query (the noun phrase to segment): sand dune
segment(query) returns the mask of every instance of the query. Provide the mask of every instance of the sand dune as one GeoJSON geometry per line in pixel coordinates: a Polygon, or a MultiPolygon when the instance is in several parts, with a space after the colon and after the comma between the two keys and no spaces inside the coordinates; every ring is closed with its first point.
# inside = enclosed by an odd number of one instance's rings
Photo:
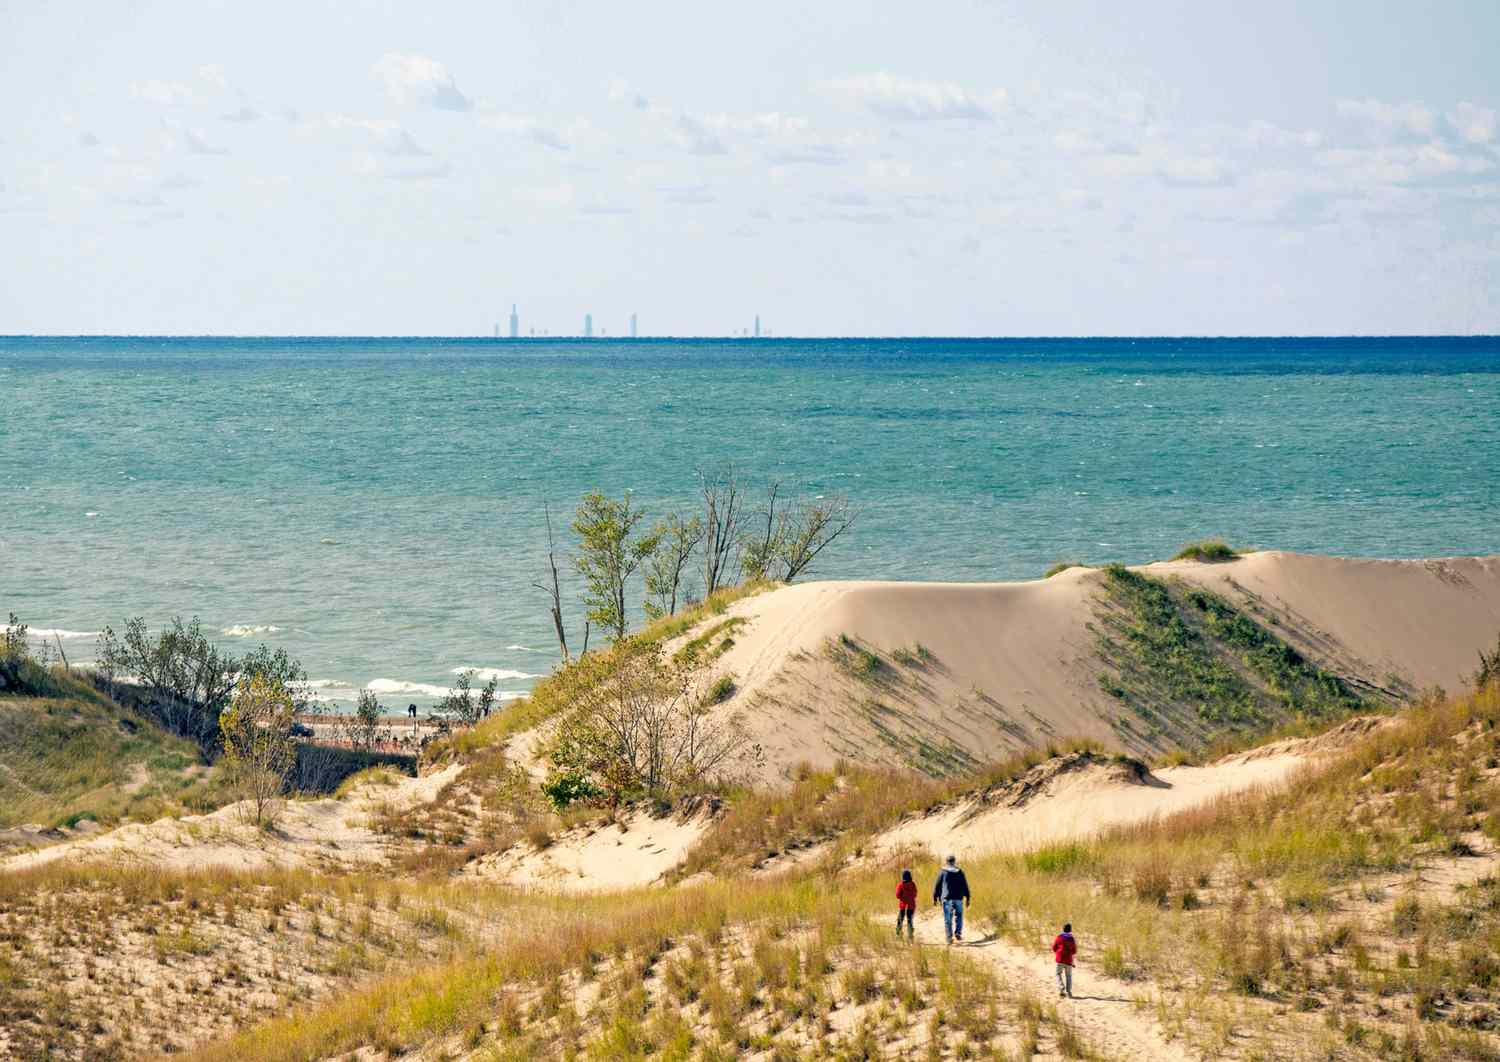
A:
{"type": "MultiPolygon", "coordinates": [[[[728,705],[741,710],[767,753],[766,781],[779,777],[800,761],[827,766],[842,758],[899,764],[941,773],[1060,737],[1089,737],[1124,751],[1149,755],[1160,749],[1123,739],[1113,722],[1122,710],[1101,688],[1095,631],[1103,573],[1078,567],[1042,581],[985,584],[817,582],[783,588],[735,603],[726,616],[740,619],[731,644],[715,662],[715,674],[732,674],[739,689],[728,705]],[[865,651],[910,664],[883,668],[874,677],[857,673],[865,651]]],[[[1492,646],[1500,629],[1500,557],[1407,561],[1346,559],[1261,551],[1226,563],[1168,562],[1135,569],[1156,577],[1174,577],[1207,586],[1242,608],[1255,609],[1279,636],[1319,664],[1362,688],[1410,692],[1434,685],[1459,690],[1476,665],[1478,648],[1492,646]]]]}

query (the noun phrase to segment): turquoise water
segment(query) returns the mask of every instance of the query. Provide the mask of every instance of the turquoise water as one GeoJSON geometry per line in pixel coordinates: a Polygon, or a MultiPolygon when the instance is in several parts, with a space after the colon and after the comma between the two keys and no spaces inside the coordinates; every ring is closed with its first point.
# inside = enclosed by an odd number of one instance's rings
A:
{"type": "Polygon", "coordinates": [[[826,555],[815,576],[969,580],[1035,578],[1055,559],[1145,561],[1206,533],[1266,547],[1373,556],[1500,553],[1500,340],[607,341],[0,339],[0,614],[13,609],[35,628],[66,631],[69,656],[86,659],[102,624],[196,614],[224,642],[247,647],[260,639],[287,646],[337,700],[372,682],[387,704],[426,703],[463,667],[494,668],[512,693],[556,660],[544,600],[530,586],[543,570],[542,500],[567,513],[584,490],[633,491],[651,515],[693,504],[695,467],[733,460],[754,481],[774,477],[804,493],[846,492],[861,512],[857,528],[826,555]]]}

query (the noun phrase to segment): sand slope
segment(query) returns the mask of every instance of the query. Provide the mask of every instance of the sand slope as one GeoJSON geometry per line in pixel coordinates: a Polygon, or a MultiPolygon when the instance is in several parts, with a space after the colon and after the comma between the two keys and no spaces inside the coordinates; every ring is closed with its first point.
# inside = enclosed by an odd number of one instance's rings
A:
{"type": "Polygon", "coordinates": [[[431,802],[448,782],[454,780],[463,768],[456,764],[419,778],[402,778],[387,785],[365,784],[345,797],[288,801],[272,829],[261,829],[249,822],[243,805],[234,803],[207,815],[164,818],[154,822],[128,824],[82,839],[70,840],[0,860],[0,873],[25,869],[61,860],[116,863],[179,870],[223,869],[236,870],[304,866],[339,868],[384,862],[394,846],[391,839],[372,828],[372,817],[385,806],[400,808],[431,802]]]}
{"type": "MultiPolygon", "coordinates": [[[[715,665],[715,674],[732,674],[739,689],[726,708],[740,710],[767,753],[766,781],[773,781],[801,761],[828,766],[841,758],[899,764],[941,774],[1061,737],[1091,737],[1111,747],[1150,755],[1155,748],[1125,744],[1111,723],[1121,708],[1101,691],[1094,630],[1102,573],[1078,567],[1043,581],[984,584],[821,582],[796,585],[739,601],[726,614],[744,619],[715,665]],[[861,651],[873,650],[890,663],[894,650],[920,647],[928,654],[864,677],[857,675],[861,651]]],[[[1409,692],[1436,684],[1457,691],[1477,664],[1476,650],[1493,645],[1500,628],[1500,557],[1412,561],[1362,560],[1263,551],[1223,564],[1157,563],[1137,570],[1199,583],[1274,622],[1276,632],[1315,661],[1361,687],[1409,692]]]]}

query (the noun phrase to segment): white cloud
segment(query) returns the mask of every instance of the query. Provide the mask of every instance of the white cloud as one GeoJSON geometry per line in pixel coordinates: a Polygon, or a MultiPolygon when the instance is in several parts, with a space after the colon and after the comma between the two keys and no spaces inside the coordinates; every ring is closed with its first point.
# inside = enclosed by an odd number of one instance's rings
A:
{"type": "Polygon", "coordinates": [[[1234,178],[1233,171],[1224,159],[1208,156],[1184,155],[1173,155],[1160,160],[1155,171],[1162,182],[1172,186],[1191,187],[1219,186],[1232,183],[1234,178]]]}
{"type": "Polygon", "coordinates": [[[571,145],[564,135],[556,129],[533,118],[526,116],[501,113],[487,114],[481,121],[487,126],[506,133],[524,137],[540,145],[559,151],[570,151],[571,145]]]}
{"type": "Polygon", "coordinates": [[[78,141],[79,146],[86,148],[90,148],[98,146],[100,142],[99,138],[89,131],[84,131],[79,134],[78,141]]]}
{"type": "Polygon", "coordinates": [[[211,143],[205,136],[202,131],[184,127],[182,134],[189,151],[195,154],[204,155],[228,155],[228,150],[211,143]]]}
{"type": "Polygon", "coordinates": [[[186,84],[155,79],[132,83],[131,92],[133,96],[144,101],[164,106],[179,106],[192,102],[195,98],[194,90],[186,84]]]}
{"type": "Polygon", "coordinates": [[[1310,129],[1299,132],[1282,128],[1273,123],[1258,119],[1251,122],[1244,132],[1244,140],[1249,146],[1257,148],[1291,149],[1300,148],[1313,149],[1321,146],[1323,138],[1319,132],[1310,129]]]}
{"type": "Polygon", "coordinates": [[[676,188],[665,190],[665,198],[668,202],[685,205],[702,205],[716,202],[717,198],[706,184],[676,188]]]}
{"type": "Polygon", "coordinates": [[[701,122],[687,114],[682,114],[678,117],[675,129],[679,143],[691,154],[705,156],[726,154],[728,150],[723,141],[708,127],[701,122]]]}
{"type": "Polygon", "coordinates": [[[373,72],[384,82],[388,96],[400,104],[412,103],[421,104],[444,110],[465,111],[472,109],[474,103],[458,89],[452,76],[440,62],[425,56],[388,53],[374,64],[373,72]]]}
{"type": "Polygon", "coordinates": [[[447,162],[436,162],[426,165],[387,170],[381,174],[385,179],[404,181],[422,181],[444,179],[452,176],[452,168],[447,162]]]}
{"type": "Polygon", "coordinates": [[[1496,165],[1491,159],[1469,155],[1462,155],[1436,144],[1394,145],[1371,149],[1341,149],[1319,153],[1318,162],[1324,168],[1338,172],[1343,182],[1356,188],[1377,185],[1463,184],[1496,179],[1496,165]]]}
{"type": "Polygon", "coordinates": [[[903,78],[884,71],[829,82],[828,86],[832,91],[885,118],[899,120],[987,120],[992,118],[994,109],[1004,105],[1007,96],[1002,89],[985,98],[976,97],[955,83],[903,78]]]}
{"type": "Polygon", "coordinates": [[[408,131],[401,129],[397,129],[387,138],[386,153],[393,156],[402,157],[424,157],[431,154],[418,144],[408,131]]]}
{"type": "Polygon", "coordinates": [[[1369,98],[1364,100],[1344,99],[1337,100],[1335,106],[1339,115],[1362,123],[1379,131],[1401,136],[1416,137],[1429,137],[1436,131],[1437,117],[1429,108],[1414,102],[1393,104],[1369,98]]]}
{"type": "Polygon", "coordinates": [[[243,105],[235,110],[221,115],[221,120],[238,123],[247,123],[259,120],[262,116],[259,112],[247,105],[243,105]]]}
{"type": "Polygon", "coordinates": [[[222,91],[228,89],[228,82],[223,68],[215,64],[205,64],[198,68],[197,73],[200,80],[218,90],[222,91]]]}
{"type": "Polygon", "coordinates": [[[650,103],[646,96],[632,89],[628,82],[622,79],[615,79],[609,86],[608,95],[610,100],[614,102],[625,102],[636,109],[645,110],[650,107],[650,103]]]}
{"type": "Polygon", "coordinates": [[[606,203],[593,203],[579,207],[579,213],[592,216],[623,216],[633,214],[634,210],[628,206],[606,203]]]}
{"type": "Polygon", "coordinates": [[[1461,101],[1447,116],[1448,121],[1462,139],[1471,144],[1486,144],[1494,139],[1497,131],[1497,113],[1494,109],[1483,107],[1467,101],[1461,101]]]}
{"type": "Polygon", "coordinates": [[[575,196],[575,189],[571,183],[564,182],[554,185],[514,189],[513,195],[518,199],[535,206],[548,207],[561,207],[571,205],[575,196]]]}
{"type": "Polygon", "coordinates": [[[850,157],[849,151],[841,145],[824,141],[816,141],[775,149],[767,154],[767,160],[782,165],[791,165],[804,164],[833,166],[842,164],[848,161],[850,157]]]}
{"type": "Polygon", "coordinates": [[[744,116],[733,116],[721,113],[703,118],[703,124],[715,130],[743,134],[758,138],[795,136],[807,132],[810,123],[806,118],[773,112],[744,116]]]}

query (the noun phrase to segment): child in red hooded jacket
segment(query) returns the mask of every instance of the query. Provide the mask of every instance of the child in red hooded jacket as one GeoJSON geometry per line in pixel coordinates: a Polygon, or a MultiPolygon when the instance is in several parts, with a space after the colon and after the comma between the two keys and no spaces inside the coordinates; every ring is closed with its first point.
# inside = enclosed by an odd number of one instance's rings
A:
{"type": "Polygon", "coordinates": [[[902,877],[896,891],[898,902],[898,916],[896,926],[896,935],[900,936],[904,919],[909,941],[914,936],[913,920],[916,903],[916,888],[911,871],[907,869],[902,871],[902,877]]]}
{"type": "Polygon", "coordinates": [[[1072,978],[1074,961],[1077,945],[1071,931],[1071,923],[1063,925],[1062,931],[1054,940],[1052,945],[1056,964],[1056,975],[1059,983],[1060,997],[1072,997],[1072,978]]]}

